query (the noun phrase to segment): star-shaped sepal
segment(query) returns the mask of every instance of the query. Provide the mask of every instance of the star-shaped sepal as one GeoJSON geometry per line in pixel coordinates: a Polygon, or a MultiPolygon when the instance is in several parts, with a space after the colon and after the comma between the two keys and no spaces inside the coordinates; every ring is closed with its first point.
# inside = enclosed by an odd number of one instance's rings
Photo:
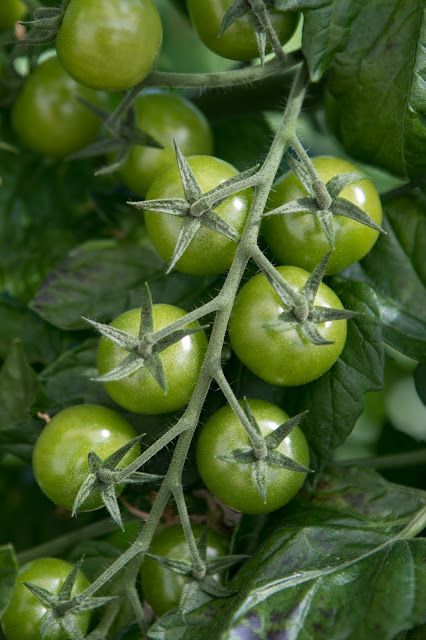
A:
{"type": "Polygon", "coordinates": [[[215,209],[231,195],[256,184],[256,177],[259,167],[255,166],[225,181],[207,193],[203,192],[186,158],[175,141],[175,149],[177,164],[182,182],[184,194],[184,198],[177,198],[150,200],[127,203],[136,208],[153,212],[181,217],[183,220],[174,251],[167,273],[171,271],[188,247],[200,227],[203,225],[237,243],[239,242],[240,235],[235,228],[218,215],[215,209]]]}
{"type": "Polygon", "coordinates": [[[28,28],[29,32],[24,40],[14,41],[15,44],[34,45],[41,45],[50,43],[55,41],[57,34],[62,23],[65,10],[70,0],[64,0],[61,7],[57,8],[53,7],[39,7],[34,10],[34,19],[27,21],[21,21],[21,24],[28,28]]]}
{"type": "Polygon", "coordinates": [[[140,472],[132,472],[124,481],[116,476],[122,469],[117,466],[132,448],[137,445],[145,434],[142,434],[131,440],[112,454],[103,460],[94,452],[90,452],[88,456],[88,463],[89,471],[87,476],[82,484],[74,502],[72,513],[74,515],[89,496],[95,491],[99,492],[104,504],[108,510],[115,523],[123,529],[124,529],[115,489],[116,485],[121,486],[125,483],[136,484],[143,484],[147,482],[154,482],[162,479],[162,476],[140,472]]]}
{"type": "Polygon", "coordinates": [[[301,421],[307,413],[307,411],[301,413],[283,423],[276,429],[265,436],[262,435],[261,430],[246,398],[244,398],[244,412],[249,422],[251,427],[255,432],[258,439],[262,438],[265,445],[261,458],[255,449],[252,445],[235,449],[228,453],[220,456],[221,460],[234,463],[251,465],[252,478],[257,491],[265,504],[267,497],[266,478],[268,467],[273,468],[278,468],[295,472],[307,474],[313,471],[289,457],[281,453],[278,449],[283,441],[301,421]]]}
{"type": "Polygon", "coordinates": [[[335,248],[335,230],[332,217],[336,215],[348,218],[382,233],[386,232],[362,209],[340,196],[341,191],[347,186],[361,180],[368,179],[366,175],[360,172],[353,172],[343,173],[333,177],[325,184],[318,178],[313,179],[302,162],[296,160],[292,154],[287,153],[285,157],[289,165],[309,195],[289,202],[279,207],[265,212],[264,217],[294,213],[312,214],[326,237],[331,249],[335,248]]]}
{"type": "Polygon", "coordinates": [[[218,574],[227,569],[247,559],[250,556],[244,555],[232,555],[219,557],[211,559],[207,559],[207,537],[208,529],[205,527],[197,543],[197,548],[204,567],[202,572],[196,571],[193,563],[164,557],[147,553],[148,556],[169,570],[173,572],[186,577],[186,583],[183,590],[179,604],[178,611],[181,615],[185,615],[191,608],[191,604],[200,592],[209,596],[216,598],[224,598],[232,595],[236,592],[223,585],[218,579],[218,574]]]}
{"type": "Polygon", "coordinates": [[[115,368],[104,375],[93,378],[99,382],[107,382],[119,380],[135,373],[143,367],[148,370],[166,394],[167,392],[167,382],[160,353],[173,344],[180,341],[184,337],[205,329],[208,325],[200,325],[196,327],[173,328],[172,324],[170,331],[163,330],[159,332],[154,332],[152,301],[150,290],[146,282],[143,293],[141,308],[141,318],[139,336],[133,335],[105,324],[85,318],[84,319],[108,339],[113,341],[127,351],[129,355],[115,368]]]}
{"type": "Polygon", "coordinates": [[[273,267],[269,270],[263,269],[265,275],[286,309],[273,321],[264,324],[265,328],[277,331],[287,331],[296,329],[300,335],[315,345],[322,345],[333,344],[319,333],[317,325],[330,321],[345,320],[359,316],[359,313],[344,309],[336,309],[314,305],[315,298],[325,273],[326,267],[331,254],[330,251],[323,259],[310,275],[300,293],[293,290],[284,279],[273,267]]]}
{"type": "Polygon", "coordinates": [[[83,599],[79,596],[72,597],[71,594],[75,581],[82,565],[83,559],[81,559],[74,567],[64,582],[57,595],[52,593],[44,588],[34,584],[24,582],[24,584],[38,599],[47,610],[41,620],[40,627],[40,636],[43,638],[59,626],[67,635],[71,640],[84,640],[84,637],[77,625],[75,621],[75,615],[87,611],[95,609],[104,605],[111,601],[116,596],[106,597],[91,597],[83,599]]]}

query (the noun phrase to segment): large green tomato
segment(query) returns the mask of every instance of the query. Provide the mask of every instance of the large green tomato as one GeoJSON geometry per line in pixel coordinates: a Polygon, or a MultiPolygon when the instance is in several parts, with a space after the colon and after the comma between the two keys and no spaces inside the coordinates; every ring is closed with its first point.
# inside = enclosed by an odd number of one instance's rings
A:
{"type": "MultiPolygon", "coordinates": [[[[147,368],[143,367],[133,374],[119,380],[104,383],[105,388],[113,400],[123,407],[136,413],[147,414],[167,413],[183,408],[190,399],[198,378],[207,348],[207,339],[203,330],[186,336],[160,353],[167,384],[167,394],[161,388],[147,368]]],[[[126,350],[103,336],[98,347],[98,369],[102,376],[118,366],[129,355],[126,350]]],[[[153,307],[153,317],[154,331],[158,331],[186,315],[185,311],[175,306],[156,303],[153,307]]],[[[141,310],[137,308],[123,313],[112,322],[111,326],[137,336],[139,333],[141,310]]],[[[196,327],[199,323],[190,323],[188,327],[196,327]]]]}
{"type": "MultiPolygon", "coordinates": [[[[236,243],[217,232],[201,225],[188,247],[176,265],[176,269],[182,272],[195,275],[219,274],[231,266],[236,249],[236,243]]],[[[182,223],[182,218],[172,215],[146,211],[145,216],[146,228],[158,252],[167,262],[171,260],[182,223]]],[[[193,156],[187,160],[203,192],[207,192],[238,173],[234,167],[221,159],[210,156],[193,156]]],[[[244,190],[229,197],[214,210],[241,234],[246,221],[252,198],[252,190],[244,190]]],[[[147,200],[170,198],[184,198],[184,192],[177,164],[175,163],[162,171],[153,181],[146,196],[147,200]]]]}
{"type": "MultiPolygon", "coordinates": [[[[259,514],[271,512],[281,507],[291,500],[301,488],[307,474],[278,468],[266,467],[265,483],[267,496],[265,503],[257,491],[253,477],[252,465],[226,461],[220,458],[235,450],[249,446],[250,441],[246,431],[231,407],[225,406],[215,413],[202,428],[197,442],[196,457],[198,470],[206,486],[226,505],[245,514],[259,514]]],[[[289,419],[288,415],[277,406],[262,400],[249,400],[250,407],[263,435],[267,435],[289,419]]],[[[295,427],[277,448],[279,452],[305,466],[309,465],[309,452],[305,436],[299,427],[295,427]]]]}
{"type": "MultiPolygon", "coordinates": [[[[250,60],[259,56],[257,41],[251,20],[248,13],[241,16],[219,37],[220,29],[223,17],[232,0],[186,0],[190,16],[195,29],[202,40],[208,48],[223,57],[243,61],[250,60]]],[[[300,16],[297,12],[269,10],[269,18],[281,44],[286,43],[294,33],[300,16]]],[[[266,51],[270,51],[269,44],[266,51]]]]}
{"type": "Polygon", "coordinates": [[[96,106],[106,107],[106,96],[77,84],[64,70],[56,57],[50,57],[39,64],[33,73],[27,78],[19,95],[12,108],[12,125],[22,142],[31,150],[49,156],[64,157],[95,141],[101,127],[101,122],[89,109],[79,102],[78,98],[83,98],[96,106]]]}
{"type": "MultiPolygon", "coordinates": [[[[71,564],[60,559],[59,558],[40,558],[26,564],[20,569],[18,576],[18,583],[2,620],[3,629],[7,640],[39,640],[40,636],[40,623],[47,609],[29,590],[23,583],[25,582],[37,585],[57,595],[73,567],[71,564]]],[[[84,574],[79,571],[71,593],[73,597],[88,589],[89,584],[84,574]]],[[[92,613],[88,611],[77,614],[74,619],[79,630],[83,634],[87,631],[92,613]]],[[[44,640],[67,640],[70,636],[62,630],[57,623],[48,634],[44,636],[44,640]]]]}
{"type": "Polygon", "coordinates": [[[160,50],[162,41],[162,24],[157,8],[152,0],[75,0],[71,0],[66,10],[56,41],[56,49],[60,62],[69,74],[78,82],[91,88],[109,91],[116,91],[128,89],[140,82],[148,75],[154,65],[160,50]]]}
{"type": "MultiPolygon", "coordinates": [[[[36,480],[45,495],[58,505],[71,511],[78,492],[88,473],[88,454],[93,450],[103,460],[138,435],[128,421],[116,412],[108,408],[96,405],[76,405],[60,412],[45,426],[34,447],[32,464],[36,480]]],[[[104,504],[98,491],[94,491],[82,504],[78,511],[87,511],[99,508],[104,504]]],[[[136,459],[140,453],[139,445],[135,445],[123,458],[118,466],[123,469],[136,459]]],[[[115,485],[116,494],[120,493],[124,486],[115,485]]]]}
{"type": "MultiPolygon", "coordinates": [[[[162,615],[179,604],[184,586],[188,579],[184,576],[173,572],[162,566],[158,562],[146,556],[141,568],[141,575],[143,594],[145,598],[157,615],[162,615]]],[[[176,525],[159,531],[154,537],[149,549],[149,553],[168,558],[182,561],[191,562],[191,555],[181,525],[176,525]]],[[[228,551],[226,540],[213,530],[209,530],[207,537],[207,560],[226,555],[228,551]]],[[[192,530],[196,540],[200,539],[203,529],[203,525],[193,525],[192,530]]]]}
{"type": "MultiPolygon", "coordinates": [[[[262,227],[264,235],[273,252],[282,263],[294,265],[311,271],[330,250],[330,246],[313,213],[296,212],[272,216],[265,218],[262,227]]],[[[327,266],[327,273],[334,274],[365,256],[376,242],[379,232],[358,222],[342,216],[333,216],[333,223],[335,231],[335,249],[332,253],[327,266]]],[[[351,184],[344,188],[339,196],[356,205],[368,214],[379,226],[382,221],[382,209],[378,192],[370,179],[365,179],[351,184]]],[[[293,200],[299,199],[307,196],[307,192],[293,172],[277,180],[269,196],[267,208],[271,210],[293,200]]],[[[359,172],[360,168],[345,159],[325,156],[319,156],[313,159],[313,163],[321,179],[325,182],[342,173],[359,172]]]]}
{"type": "MultiPolygon", "coordinates": [[[[286,386],[295,386],[311,382],[328,371],[340,355],[346,340],[347,320],[330,321],[316,325],[322,337],[333,342],[332,344],[316,345],[300,335],[297,329],[281,331],[264,327],[268,323],[275,322],[284,309],[282,302],[263,274],[258,274],[247,282],[239,292],[236,298],[229,324],[229,335],[232,347],[239,359],[256,375],[271,384],[286,386]]],[[[295,291],[301,291],[310,274],[298,267],[282,266],[277,269],[295,291]]],[[[339,299],[329,287],[321,283],[314,302],[316,306],[330,307],[338,309],[344,309],[339,299]]]]}
{"type": "Polygon", "coordinates": [[[24,3],[20,0],[1,0],[0,5],[0,31],[4,31],[9,29],[13,27],[15,23],[24,17],[27,12],[27,9],[24,3]]]}
{"type": "Polygon", "coordinates": [[[140,94],[134,104],[136,111],[137,126],[154,137],[164,147],[163,149],[140,145],[132,146],[125,162],[118,172],[124,184],[140,196],[144,197],[152,181],[161,170],[175,161],[175,153],[173,143],[174,139],[185,155],[208,154],[213,153],[213,139],[210,126],[204,114],[191,102],[182,96],[157,90],[152,90],[140,94]]]}

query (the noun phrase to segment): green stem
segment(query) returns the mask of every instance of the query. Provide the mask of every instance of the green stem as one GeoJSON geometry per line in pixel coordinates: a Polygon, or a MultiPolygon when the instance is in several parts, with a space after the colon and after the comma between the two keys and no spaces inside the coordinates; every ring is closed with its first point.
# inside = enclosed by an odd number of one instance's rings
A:
{"type": "Polygon", "coordinates": [[[166,337],[175,331],[182,328],[195,321],[209,314],[218,310],[219,306],[218,295],[216,297],[179,319],[155,333],[155,340],[158,341],[166,337]]]}
{"type": "Polygon", "coordinates": [[[205,564],[200,556],[199,551],[194,536],[191,525],[182,486],[180,482],[175,488],[173,492],[185,537],[188,544],[193,561],[194,569],[194,577],[200,579],[204,577],[206,569],[205,564]]]}
{"type": "Polygon", "coordinates": [[[426,448],[423,449],[401,453],[384,455],[375,457],[371,457],[334,461],[334,464],[341,466],[369,466],[378,469],[387,469],[420,466],[426,464],[426,448]]]}

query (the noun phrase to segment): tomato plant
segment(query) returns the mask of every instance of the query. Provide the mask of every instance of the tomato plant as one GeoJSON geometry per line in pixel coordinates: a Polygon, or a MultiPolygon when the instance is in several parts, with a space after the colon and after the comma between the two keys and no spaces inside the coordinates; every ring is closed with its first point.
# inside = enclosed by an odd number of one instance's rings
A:
{"type": "MultiPolygon", "coordinates": [[[[156,613],[161,615],[178,605],[185,585],[188,581],[186,577],[173,572],[148,556],[144,561],[140,570],[143,591],[145,598],[156,613]]],[[[181,526],[177,525],[160,530],[153,539],[149,550],[150,554],[174,560],[191,562],[191,555],[181,526]]],[[[225,539],[213,530],[209,530],[207,536],[207,547],[206,554],[208,559],[213,559],[227,554],[227,544],[225,539]]],[[[199,540],[203,530],[203,525],[192,525],[192,531],[195,539],[199,540]]]]}
{"type": "MultiPolygon", "coordinates": [[[[180,341],[161,352],[160,357],[163,363],[167,385],[167,392],[163,390],[145,366],[135,373],[122,379],[104,383],[107,392],[119,405],[137,413],[151,414],[164,413],[183,408],[190,398],[198,377],[205,353],[207,343],[204,331],[183,337],[180,341]]],[[[100,341],[97,358],[99,373],[104,375],[119,365],[128,354],[122,347],[104,337],[100,341]]],[[[157,331],[185,316],[185,311],[172,305],[157,304],[153,306],[153,317],[154,329],[157,331]]],[[[128,311],[120,315],[113,321],[111,326],[138,336],[141,316],[141,308],[128,311]]]]}
{"type": "MultiPolygon", "coordinates": [[[[264,502],[256,487],[253,471],[253,465],[223,459],[234,450],[250,446],[249,438],[238,418],[229,406],[225,406],[215,413],[202,428],[197,443],[197,467],[206,486],[229,507],[247,514],[258,514],[271,512],[283,506],[293,498],[301,487],[306,477],[305,473],[267,466],[265,485],[266,489],[266,498],[264,502]]],[[[254,416],[258,423],[263,436],[275,430],[290,417],[277,406],[262,400],[250,400],[249,404],[254,416]]],[[[309,453],[306,439],[300,428],[296,427],[282,442],[277,450],[281,453],[305,466],[309,465],[309,453]]]]}
{"type": "Polygon", "coordinates": [[[174,139],[179,144],[186,155],[211,154],[213,150],[213,143],[212,134],[209,123],[203,114],[195,105],[185,98],[177,94],[171,94],[156,90],[142,93],[138,97],[134,105],[136,112],[137,125],[147,133],[153,136],[163,147],[162,149],[140,145],[136,145],[131,148],[124,164],[119,171],[120,177],[125,185],[141,196],[145,196],[152,181],[161,170],[175,161],[175,155],[173,145],[174,139]]]}
{"type": "MultiPolygon", "coordinates": [[[[251,279],[240,291],[236,298],[229,324],[229,334],[232,347],[241,361],[257,375],[271,384],[291,386],[305,384],[314,380],[326,372],[335,363],[345,344],[347,330],[346,319],[319,324],[319,332],[330,344],[314,344],[302,334],[299,328],[283,329],[267,327],[268,323],[274,322],[283,311],[282,301],[262,273],[251,279]]],[[[307,280],[309,273],[297,267],[278,267],[279,273],[283,275],[293,288],[300,291],[307,280]]],[[[315,299],[316,306],[343,309],[341,302],[331,289],[322,283],[315,299]]]]}
{"type": "MultiPolygon", "coordinates": [[[[88,454],[93,451],[104,460],[135,437],[136,433],[128,421],[114,411],[105,407],[93,405],[75,405],[60,412],[45,426],[36,443],[33,454],[33,469],[37,482],[42,490],[55,504],[71,510],[79,490],[88,473],[88,454]]],[[[90,510],[99,508],[103,504],[100,494],[96,491],[85,500],[80,510],[90,510]]],[[[136,444],[121,461],[122,466],[129,464],[138,457],[138,448],[136,444]]],[[[116,490],[119,492],[123,487],[118,486],[116,490]]]]}
{"type": "MultiPolygon", "coordinates": [[[[216,274],[228,269],[235,254],[236,244],[233,240],[205,226],[201,226],[185,252],[176,264],[176,268],[184,273],[199,275],[216,274]]],[[[168,262],[171,260],[179,235],[183,220],[177,216],[148,211],[144,214],[147,231],[160,255],[168,262]]],[[[237,174],[237,170],[227,162],[211,156],[194,156],[189,159],[189,164],[203,192],[209,191],[237,174]]],[[[181,198],[184,194],[182,182],[177,164],[175,163],[162,171],[153,181],[146,196],[146,200],[181,198]]],[[[237,232],[242,232],[251,202],[251,193],[247,190],[236,194],[222,202],[217,208],[217,215],[234,227],[237,232]]]]}
{"type": "MultiPolygon", "coordinates": [[[[258,41],[248,12],[238,18],[224,33],[220,34],[221,24],[226,11],[231,4],[231,0],[188,0],[187,4],[190,16],[195,29],[203,42],[210,49],[221,56],[235,60],[244,61],[250,60],[259,56],[258,41]]],[[[273,27],[278,35],[279,41],[283,44],[287,42],[293,34],[299,21],[299,14],[295,12],[270,10],[269,16],[273,27]]]]}
{"type": "Polygon", "coordinates": [[[127,89],[142,81],[152,69],[161,48],[162,36],[161,20],[153,0],[108,0],[101,5],[95,0],[71,0],[65,12],[56,41],[56,50],[60,61],[66,71],[79,83],[92,88],[107,91],[117,91],[127,89]]]}
{"type": "MultiPolygon", "coordinates": [[[[39,634],[39,625],[47,610],[32,592],[23,583],[30,583],[44,588],[57,596],[63,584],[73,568],[71,564],[60,559],[47,557],[37,559],[22,566],[18,575],[18,582],[13,594],[6,612],[2,619],[2,626],[8,640],[34,640],[39,634]]],[[[83,573],[79,571],[72,590],[72,596],[80,594],[90,585],[83,573]]],[[[79,614],[76,618],[76,624],[81,633],[86,633],[92,612],[88,611],[79,614]]],[[[53,627],[46,637],[50,640],[65,640],[68,636],[55,622],[53,627]]]]}
{"type": "MultiPolygon", "coordinates": [[[[268,243],[279,260],[284,264],[291,264],[311,271],[330,250],[327,238],[317,221],[313,213],[294,212],[271,216],[264,221],[263,232],[268,243]]],[[[380,233],[374,229],[349,218],[336,215],[332,217],[335,234],[335,247],[327,266],[327,271],[332,274],[342,270],[365,256],[371,250],[380,233]]],[[[368,178],[347,185],[339,196],[361,208],[380,226],[382,220],[382,209],[380,199],[375,187],[368,178]]],[[[275,184],[268,201],[268,208],[274,209],[288,202],[305,197],[307,192],[293,172],[280,178],[275,184]]],[[[321,179],[326,182],[341,174],[361,171],[356,165],[342,158],[323,156],[313,158],[313,163],[321,179]]]]}
{"type": "Polygon", "coordinates": [[[12,109],[12,124],[21,141],[32,151],[49,156],[64,157],[76,151],[95,140],[101,128],[101,121],[77,100],[82,98],[98,107],[106,104],[105,96],[79,85],[64,71],[56,57],[50,57],[42,62],[27,79],[12,109]]]}
{"type": "MultiPolygon", "coordinates": [[[[32,638],[48,634],[51,621],[67,628],[67,640],[270,638],[406,640],[423,637],[426,614],[424,567],[426,514],[424,425],[426,421],[425,188],[424,3],[420,0],[341,0],[332,3],[313,0],[154,0],[47,0],[26,0],[28,20],[1,36],[0,168],[0,620],[13,599],[19,568],[48,555],[78,564],[90,584],[78,597],[70,596],[68,579],[57,598],[34,586],[42,607],[53,608],[33,629],[32,638]],[[40,126],[39,102],[31,102],[19,121],[29,140],[14,125],[20,101],[34,80],[54,63],[58,76],[67,73],[66,112],[54,107],[40,126]],[[77,616],[94,608],[89,628],[79,632],[77,616]],[[223,535],[222,553],[209,556],[217,532],[223,535]],[[372,401],[379,400],[380,411],[371,412],[372,401]],[[56,41],[58,59],[49,58],[56,41]],[[97,88],[114,90],[105,98],[97,88]],[[85,126],[88,114],[97,127],[85,126]]],[[[50,74],[43,84],[43,105],[57,104],[50,74]]]]}
{"type": "Polygon", "coordinates": [[[8,30],[8,29],[12,28],[15,23],[24,17],[27,11],[25,4],[20,0],[4,0],[0,7],[0,31],[8,30]]]}

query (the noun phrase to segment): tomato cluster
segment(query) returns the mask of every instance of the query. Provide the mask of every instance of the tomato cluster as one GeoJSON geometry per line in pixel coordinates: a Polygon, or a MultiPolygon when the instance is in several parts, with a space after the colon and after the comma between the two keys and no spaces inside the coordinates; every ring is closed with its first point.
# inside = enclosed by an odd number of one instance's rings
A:
{"type": "MultiPolygon", "coordinates": [[[[209,202],[206,196],[242,178],[237,168],[215,155],[212,129],[204,113],[182,93],[140,88],[133,102],[134,129],[151,137],[159,146],[126,139],[129,129],[113,130],[113,134],[125,147],[115,175],[136,197],[145,198],[145,229],[161,258],[182,274],[205,276],[232,273],[241,237],[250,233],[254,189],[245,185],[209,202]],[[195,230],[176,261],[172,261],[186,234],[195,230]]],[[[39,154],[63,159],[97,141],[111,98],[106,93],[132,89],[150,76],[162,45],[162,23],[153,0],[70,0],[65,6],[56,40],[56,53],[41,60],[25,80],[11,110],[11,123],[22,145],[39,154]]],[[[329,286],[319,282],[308,310],[306,287],[316,276],[319,266],[332,248],[317,215],[322,212],[301,210],[263,217],[262,230],[265,241],[281,266],[260,272],[235,291],[227,326],[229,341],[236,358],[260,379],[272,385],[292,387],[311,383],[331,369],[344,349],[348,326],[341,301],[329,286]],[[317,322],[313,331],[308,313],[313,305],[318,318],[327,310],[337,311],[336,317],[317,322]],[[284,283],[287,298],[279,293],[276,282],[284,283]]],[[[191,319],[185,324],[186,311],[172,304],[149,305],[124,311],[108,325],[104,324],[96,358],[99,376],[110,398],[122,409],[147,416],[185,410],[209,372],[210,360],[218,361],[218,347],[211,347],[206,327],[191,319]],[[176,339],[159,350],[158,345],[176,330],[176,339]]],[[[258,398],[247,401],[255,436],[238,414],[238,398],[233,407],[225,405],[200,425],[196,448],[196,460],[201,481],[226,507],[247,514],[269,513],[286,505],[302,487],[308,470],[309,448],[302,427],[296,426],[270,451],[264,443],[290,419],[282,408],[258,398]]],[[[74,510],[76,498],[90,475],[96,476],[94,460],[101,465],[123,447],[130,446],[117,467],[122,470],[141,456],[136,431],[120,413],[99,405],[83,404],[63,409],[44,427],[34,447],[32,463],[36,481],[47,497],[64,510],[74,510]]],[[[221,23],[232,0],[188,0],[187,6],[194,28],[206,46],[225,58],[249,62],[260,55],[256,20],[245,12],[221,34],[221,23]]],[[[13,599],[2,621],[7,640],[33,640],[46,610],[23,583],[35,583],[57,595],[72,566],[59,559],[42,558],[22,567],[13,599]]],[[[336,274],[367,254],[380,232],[348,217],[333,215],[334,245],[325,272],[336,274]]],[[[148,555],[140,569],[144,597],[158,616],[178,606],[184,588],[192,578],[188,575],[177,575],[148,555]]],[[[357,206],[379,226],[382,219],[380,200],[372,181],[364,178],[345,185],[339,197],[357,206]]],[[[167,527],[155,535],[148,552],[153,556],[191,562],[192,558],[182,527],[167,527]]],[[[294,171],[279,177],[270,193],[264,214],[309,195],[294,171]]],[[[316,157],[310,168],[325,185],[333,178],[359,170],[350,161],[334,157],[316,157]]],[[[299,13],[271,9],[268,15],[281,43],[285,43],[297,28],[299,13]]],[[[19,0],[7,0],[0,7],[0,29],[10,29],[26,10],[19,0]]],[[[227,545],[218,534],[208,531],[206,558],[227,555],[227,545]]],[[[79,512],[100,509],[104,502],[97,484],[78,507],[79,512]]],[[[89,613],[78,614],[75,622],[83,634],[89,626],[89,613]]],[[[74,594],[81,593],[89,585],[83,575],[77,577],[74,594]]],[[[191,529],[197,543],[204,532],[200,525],[191,529]]],[[[54,640],[65,638],[58,626],[48,637],[54,640]]],[[[112,164],[118,159],[115,149],[105,154],[112,164]]],[[[112,493],[118,496],[125,484],[115,484],[112,493]]],[[[122,547],[137,536],[136,525],[122,547]]]]}

